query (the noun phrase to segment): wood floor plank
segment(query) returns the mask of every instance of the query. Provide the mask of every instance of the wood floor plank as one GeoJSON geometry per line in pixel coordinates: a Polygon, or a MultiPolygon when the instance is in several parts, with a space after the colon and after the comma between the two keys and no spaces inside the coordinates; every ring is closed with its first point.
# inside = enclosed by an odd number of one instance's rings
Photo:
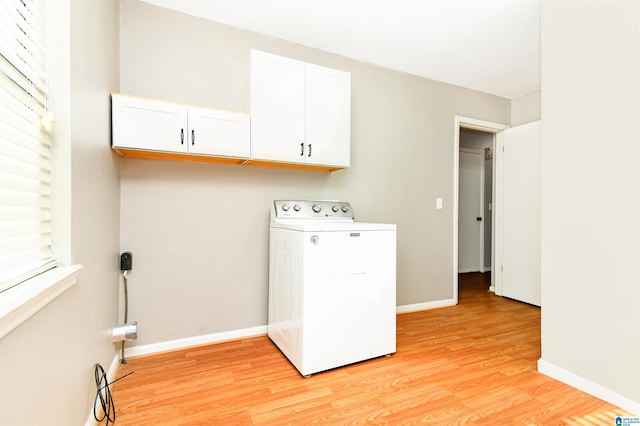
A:
{"type": "Polygon", "coordinates": [[[632,414],[536,372],[540,355],[540,308],[499,297],[487,291],[489,274],[463,274],[460,279],[459,306],[402,314],[397,316],[397,352],[390,357],[381,357],[303,378],[266,336],[238,340],[129,359],[127,364],[120,366],[118,376],[135,372],[112,386],[117,415],[116,425],[225,425],[407,425],[422,424],[445,425],[594,425],[614,424],[615,416],[632,414]]]}

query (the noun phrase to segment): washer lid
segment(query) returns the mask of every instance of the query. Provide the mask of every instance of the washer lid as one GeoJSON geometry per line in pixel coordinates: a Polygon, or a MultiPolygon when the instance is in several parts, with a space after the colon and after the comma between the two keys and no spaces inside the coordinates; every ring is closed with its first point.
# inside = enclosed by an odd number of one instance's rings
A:
{"type": "Polygon", "coordinates": [[[396,231],[397,226],[393,224],[370,223],[364,222],[348,222],[313,220],[280,220],[271,223],[271,227],[304,232],[350,232],[373,231],[396,231]]]}

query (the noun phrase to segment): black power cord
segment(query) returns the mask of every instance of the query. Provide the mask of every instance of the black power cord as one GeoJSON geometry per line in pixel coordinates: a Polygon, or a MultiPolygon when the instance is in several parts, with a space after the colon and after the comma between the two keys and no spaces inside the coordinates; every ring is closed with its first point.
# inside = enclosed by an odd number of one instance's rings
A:
{"type": "Polygon", "coordinates": [[[103,368],[100,364],[95,364],[94,374],[97,391],[93,413],[96,421],[101,422],[106,419],[107,423],[106,424],[107,426],[111,423],[114,423],[116,419],[116,413],[115,406],[109,386],[110,385],[134,373],[131,372],[117,379],[110,383],[108,383],[107,376],[103,368]],[[99,406],[102,410],[102,414],[100,417],[96,411],[99,406]]]}

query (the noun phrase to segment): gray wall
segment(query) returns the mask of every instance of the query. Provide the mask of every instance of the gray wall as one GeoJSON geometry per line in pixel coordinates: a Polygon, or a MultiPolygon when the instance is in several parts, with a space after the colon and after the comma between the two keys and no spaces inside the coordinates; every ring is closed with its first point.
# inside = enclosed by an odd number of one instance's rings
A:
{"type": "Polygon", "coordinates": [[[119,163],[110,150],[109,92],[118,88],[118,2],[110,1],[53,0],[51,5],[56,33],[54,37],[54,78],[53,95],[57,118],[52,139],[56,161],[54,165],[54,210],[58,223],[53,235],[57,256],[65,263],[80,263],[85,267],[80,271],[78,283],[0,341],[0,425],[84,425],[92,406],[96,388],[93,382],[94,363],[100,363],[107,369],[116,352],[110,338],[111,327],[116,320],[118,287],[117,255],[119,248],[119,163]]]}
{"type": "Polygon", "coordinates": [[[511,104],[508,100],[385,69],[157,7],[134,0],[121,1],[121,93],[248,112],[248,50],[254,48],[352,72],[352,168],[330,174],[306,171],[128,159],[121,161],[121,250],[131,250],[134,255],[134,269],[130,275],[130,317],[139,321],[139,338],[134,345],[267,325],[268,236],[269,204],[276,198],[330,198],[348,200],[353,205],[357,220],[398,223],[397,304],[406,305],[445,300],[453,298],[453,203],[454,115],[459,115],[508,124],[511,104]],[[435,198],[443,197],[445,209],[435,210],[435,198]]]}
{"type": "Polygon", "coordinates": [[[640,405],[640,341],[638,314],[640,287],[635,267],[640,257],[638,212],[640,208],[640,145],[636,137],[640,94],[639,66],[640,62],[640,4],[636,1],[599,2],[542,1],[542,212],[542,359],[551,365],[615,392],[635,402],[636,411],[640,405]]]}
{"type": "Polygon", "coordinates": [[[511,126],[516,126],[540,120],[541,116],[541,91],[539,90],[514,99],[511,102],[511,126]]]}

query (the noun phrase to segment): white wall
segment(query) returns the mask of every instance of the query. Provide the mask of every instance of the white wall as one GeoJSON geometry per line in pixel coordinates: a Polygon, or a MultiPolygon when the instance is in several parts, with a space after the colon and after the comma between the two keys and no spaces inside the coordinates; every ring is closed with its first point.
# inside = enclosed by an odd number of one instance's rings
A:
{"type": "Polygon", "coordinates": [[[640,258],[640,222],[637,215],[640,210],[640,145],[636,136],[640,105],[640,2],[630,0],[610,2],[542,1],[542,307],[542,364],[556,369],[565,378],[576,377],[587,380],[591,389],[612,391],[630,409],[640,412],[640,341],[638,311],[640,304],[640,287],[635,266],[640,258]]]}
{"type": "Polygon", "coordinates": [[[119,187],[118,164],[109,147],[109,92],[118,88],[118,4],[114,1],[53,0],[51,4],[56,34],[54,38],[54,102],[57,119],[52,140],[56,161],[53,168],[55,218],[58,222],[53,235],[57,255],[63,264],[80,263],[85,267],[80,271],[78,283],[38,313],[0,340],[0,425],[83,425],[92,407],[96,388],[93,382],[93,367],[96,362],[108,367],[116,351],[110,339],[111,326],[116,321],[118,285],[117,259],[119,232],[119,187]]]}
{"type": "Polygon", "coordinates": [[[121,250],[132,250],[135,265],[130,276],[130,318],[140,322],[137,345],[264,325],[267,321],[268,237],[269,204],[276,198],[333,198],[351,201],[357,220],[398,223],[397,301],[399,305],[421,304],[453,298],[453,225],[454,115],[508,123],[511,105],[508,100],[361,63],[357,61],[185,15],[134,0],[121,1],[121,89],[123,93],[220,108],[247,111],[249,49],[254,48],[352,72],[352,168],[330,174],[306,171],[128,159],[121,159],[121,250]],[[444,198],[444,210],[435,210],[435,198],[444,198]]]}

